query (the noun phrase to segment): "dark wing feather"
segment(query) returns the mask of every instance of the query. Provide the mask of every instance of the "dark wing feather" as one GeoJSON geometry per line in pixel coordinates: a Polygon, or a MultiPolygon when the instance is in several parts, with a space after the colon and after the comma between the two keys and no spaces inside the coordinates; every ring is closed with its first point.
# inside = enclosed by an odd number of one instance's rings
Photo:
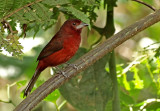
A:
{"type": "Polygon", "coordinates": [[[54,53],[62,49],[63,47],[63,41],[62,36],[61,38],[59,34],[56,34],[55,37],[53,37],[49,43],[45,46],[39,55],[37,59],[38,60],[40,60],[48,56],[49,56],[54,53]]]}

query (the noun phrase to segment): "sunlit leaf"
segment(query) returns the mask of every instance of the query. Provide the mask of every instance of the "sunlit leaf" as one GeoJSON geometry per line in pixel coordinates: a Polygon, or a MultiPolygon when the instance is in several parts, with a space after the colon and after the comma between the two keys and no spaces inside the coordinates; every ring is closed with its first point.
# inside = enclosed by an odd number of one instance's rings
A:
{"type": "Polygon", "coordinates": [[[55,105],[57,100],[60,96],[60,93],[58,89],[55,90],[55,91],[50,94],[43,100],[48,101],[55,103],[55,105]]]}
{"type": "Polygon", "coordinates": [[[20,88],[24,86],[25,86],[25,85],[27,82],[27,80],[22,80],[17,82],[16,83],[18,88],[20,88]]]}

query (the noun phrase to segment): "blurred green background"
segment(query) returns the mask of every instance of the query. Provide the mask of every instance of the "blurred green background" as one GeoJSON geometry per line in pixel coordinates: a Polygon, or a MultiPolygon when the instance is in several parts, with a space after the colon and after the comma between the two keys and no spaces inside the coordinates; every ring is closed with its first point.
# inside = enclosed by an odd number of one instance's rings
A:
{"type": "MultiPolygon", "coordinates": [[[[138,34],[134,37],[116,48],[115,51],[117,74],[119,91],[120,97],[120,101],[121,111],[160,111],[160,62],[159,58],[160,42],[160,23],[157,23],[138,34]]],[[[103,58],[97,62],[92,66],[71,80],[60,88],[60,90],[56,90],[38,105],[34,110],[35,111],[95,111],[93,110],[96,106],[97,111],[112,111],[112,82],[110,78],[106,75],[109,71],[108,64],[104,61],[108,61],[109,55],[103,58]],[[97,81],[101,81],[101,83],[95,83],[98,88],[99,92],[90,94],[95,84],[94,80],[97,81]],[[102,70],[98,67],[106,67],[102,70]],[[73,84],[78,87],[74,88],[73,84]],[[87,77],[83,79],[83,75],[87,77]],[[95,74],[95,77],[90,74],[95,74]],[[76,82],[81,79],[81,82],[76,82]],[[95,98],[92,97],[95,94],[95,98]],[[98,74],[101,72],[102,75],[98,74]]],[[[23,60],[20,60],[11,56],[5,51],[2,52],[0,56],[0,111],[11,111],[23,100],[22,96],[22,92],[28,82],[32,76],[35,70],[37,64],[36,60],[39,54],[42,49],[48,42],[58,30],[65,20],[66,20],[64,14],[60,14],[56,24],[46,30],[39,29],[35,37],[33,39],[34,32],[33,30],[27,31],[26,37],[19,40],[23,47],[23,60]]],[[[132,1],[126,0],[117,0],[117,6],[114,10],[114,14],[115,34],[124,28],[149,14],[153,12],[152,10],[141,4],[132,1]]],[[[89,30],[85,28],[82,33],[82,40],[81,47],[77,54],[71,61],[73,61],[81,56],[87,52],[91,49],[93,44],[97,41],[103,42],[105,38],[100,39],[101,35],[97,31],[92,28],[89,30]]],[[[99,7],[101,8],[95,10],[98,16],[94,24],[95,26],[103,28],[106,22],[106,9],[103,7],[99,7]]],[[[41,84],[53,75],[50,75],[53,73],[51,68],[47,68],[46,70],[42,72],[34,88],[35,89],[41,84]]],[[[153,6],[157,9],[160,9],[160,0],[142,0],[145,2],[153,6]]]]}

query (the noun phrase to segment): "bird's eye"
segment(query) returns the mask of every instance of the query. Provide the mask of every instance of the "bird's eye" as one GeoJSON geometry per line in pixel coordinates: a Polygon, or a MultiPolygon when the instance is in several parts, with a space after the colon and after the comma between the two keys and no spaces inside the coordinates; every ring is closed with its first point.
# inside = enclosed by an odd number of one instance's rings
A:
{"type": "Polygon", "coordinates": [[[76,25],[76,23],[73,23],[73,25],[76,25]]]}

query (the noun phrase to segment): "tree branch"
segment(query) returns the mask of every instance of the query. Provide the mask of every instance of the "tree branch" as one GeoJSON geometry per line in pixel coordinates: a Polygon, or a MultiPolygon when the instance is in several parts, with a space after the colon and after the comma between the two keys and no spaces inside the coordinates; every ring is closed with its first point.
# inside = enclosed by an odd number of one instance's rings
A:
{"type": "Polygon", "coordinates": [[[160,10],[156,10],[155,13],[149,15],[140,20],[124,29],[118,33],[108,39],[103,43],[99,45],[89,52],[74,62],[74,64],[76,64],[78,68],[76,71],[73,67],[70,67],[66,68],[62,71],[66,72],[64,73],[70,78],[66,78],[62,75],[60,75],[58,74],[48,80],[43,84],[39,87],[24,100],[13,110],[16,111],[27,111],[32,109],[39,103],[48,95],[67,81],[67,80],[76,75],[88,67],[101,58],[105,55],[110,52],[116,47],[132,37],[143,30],[152,25],[160,21],[160,10]]]}
{"type": "Polygon", "coordinates": [[[1,23],[3,24],[4,28],[7,28],[9,30],[12,35],[16,33],[17,33],[17,31],[13,31],[12,27],[11,27],[10,23],[5,20],[2,22],[1,23]]]}
{"type": "Polygon", "coordinates": [[[146,6],[154,11],[156,11],[156,9],[150,5],[144,2],[137,0],[131,0],[137,2],[146,6]]]}

